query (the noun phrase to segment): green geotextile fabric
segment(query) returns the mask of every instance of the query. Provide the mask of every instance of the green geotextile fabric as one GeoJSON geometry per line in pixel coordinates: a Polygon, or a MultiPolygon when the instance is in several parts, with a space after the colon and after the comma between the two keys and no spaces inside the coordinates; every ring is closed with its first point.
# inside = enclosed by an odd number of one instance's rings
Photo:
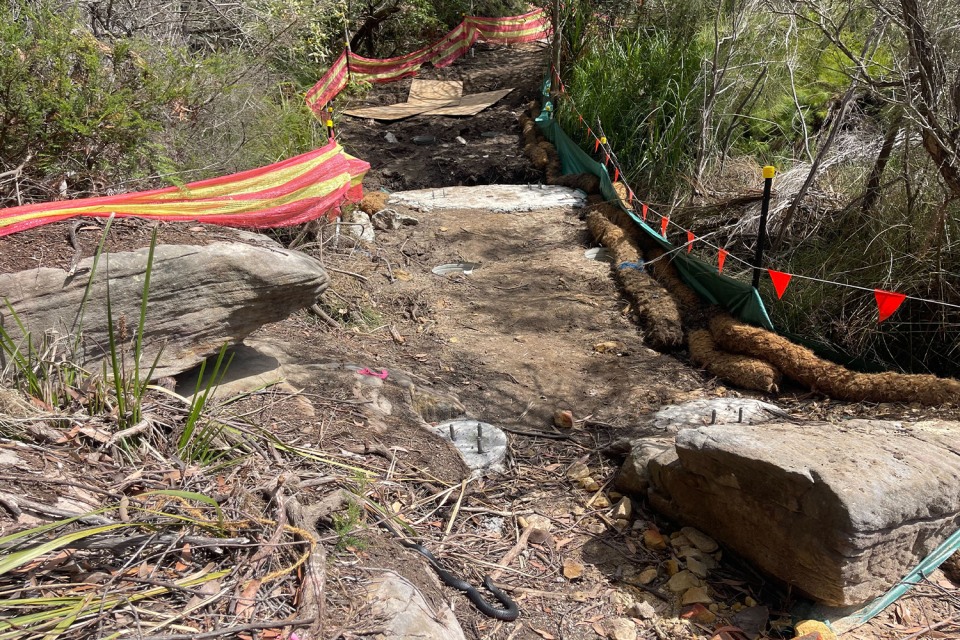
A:
{"type": "MultiPolygon", "coordinates": [[[[624,208],[641,229],[660,244],[665,252],[671,252],[670,260],[677,269],[683,281],[706,302],[720,305],[742,321],[775,331],[758,292],[750,285],[720,274],[716,267],[679,250],[660,234],[645,223],[631,210],[624,208]]],[[[555,146],[561,161],[563,175],[589,173],[601,178],[601,193],[607,201],[623,205],[616,193],[606,167],[589,156],[566,134],[552,116],[552,103],[545,101],[543,110],[536,121],[545,137],[555,146]]]]}

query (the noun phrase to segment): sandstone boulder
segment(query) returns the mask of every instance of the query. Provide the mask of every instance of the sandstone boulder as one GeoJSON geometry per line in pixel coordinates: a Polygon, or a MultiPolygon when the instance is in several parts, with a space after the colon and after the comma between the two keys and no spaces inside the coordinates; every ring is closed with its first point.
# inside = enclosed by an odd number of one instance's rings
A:
{"type": "Polygon", "coordinates": [[[405,640],[415,638],[421,640],[464,640],[464,634],[451,609],[439,602],[436,611],[432,609],[417,587],[398,574],[390,571],[384,571],[371,579],[366,585],[371,619],[385,622],[376,638],[383,640],[405,640]]]}
{"type": "MultiPolygon", "coordinates": [[[[284,249],[268,240],[257,245],[240,242],[220,242],[204,246],[178,245],[158,245],[155,250],[144,332],[145,353],[141,363],[142,370],[148,370],[161,347],[163,351],[154,377],[170,376],[187,370],[219,350],[224,343],[236,344],[262,325],[282,320],[296,310],[312,305],[328,285],[328,277],[320,262],[303,253],[284,249]]],[[[108,276],[115,331],[125,337],[121,350],[131,364],[149,248],[142,249],[101,256],[82,321],[82,340],[79,360],[89,370],[98,371],[102,359],[109,356],[106,298],[108,276]]],[[[6,297],[36,344],[47,334],[49,340],[61,339],[61,355],[79,328],[79,314],[94,258],[81,261],[73,278],[61,269],[45,268],[0,275],[0,298],[6,297]]],[[[0,309],[0,323],[15,341],[24,337],[6,306],[0,309]]]]}
{"type": "Polygon", "coordinates": [[[650,502],[656,509],[717,539],[770,574],[816,600],[831,606],[859,605],[883,593],[960,526],[960,423],[934,422],[907,424],[852,419],[839,425],[822,423],[757,425],[727,424],[684,430],[677,435],[675,451],[667,451],[650,461],[650,502]]]}

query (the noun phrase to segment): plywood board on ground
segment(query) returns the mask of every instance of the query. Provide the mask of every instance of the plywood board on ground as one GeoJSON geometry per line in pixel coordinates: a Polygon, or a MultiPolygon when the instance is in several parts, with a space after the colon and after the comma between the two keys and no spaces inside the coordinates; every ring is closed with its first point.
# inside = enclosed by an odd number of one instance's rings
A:
{"type": "Polygon", "coordinates": [[[423,103],[399,103],[392,105],[347,110],[344,114],[355,117],[389,121],[402,119],[447,106],[456,106],[457,101],[434,101],[423,103]]]}
{"type": "Polygon", "coordinates": [[[491,106],[510,93],[513,88],[495,91],[468,95],[461,98],[458,105],[449,105],[426,112],[422,115],[467,116],[472,116],[491,106]]]}
{"type": "Polygon", "coordinates": [[[437,81],[413,79],[407,100],[408,104],[422,104],[440,102],[459,102],[463,93],[463,85],[461,81],[437,81]]]}

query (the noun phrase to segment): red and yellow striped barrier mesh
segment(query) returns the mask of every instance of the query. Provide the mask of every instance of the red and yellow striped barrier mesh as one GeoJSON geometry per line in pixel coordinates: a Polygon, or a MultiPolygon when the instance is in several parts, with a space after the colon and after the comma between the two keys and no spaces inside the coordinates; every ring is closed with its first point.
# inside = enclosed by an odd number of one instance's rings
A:
{"type": "Polygon", "coordinates": [[[328,71],[306,95],[306,103],[319,117],[324,106],[331,100],[351,81],[363,81],[373,83],[391,82],[416,74],[424,63],[430,62],[437,67],[447,66],[464,54],[478,40],[493,44],[519,44],[549,37],[552,32],[550,22],[544,10],[539,9],[525,15],[501,18],[467,17],[441,40],[420,50],[404,56],[386,59],[371,59],[346,51],[335,61],[328,71]]]}
{"type": "Polygon", "coordinates": [[[335,140],[320,149],[268,166],[176,187],[104,197],[44,203],[0,209],[0,236],[48,223],[77,216],[107,217],[114,213],[117,217],[132,216],[169,221],[195,220],[206,223],[252,228],[266,228],[294,225],[318,218],[336,209],[345,201],[359,201],[362,197],[362,179],[370,167],[368,163],[347,155],[335,140]]]}

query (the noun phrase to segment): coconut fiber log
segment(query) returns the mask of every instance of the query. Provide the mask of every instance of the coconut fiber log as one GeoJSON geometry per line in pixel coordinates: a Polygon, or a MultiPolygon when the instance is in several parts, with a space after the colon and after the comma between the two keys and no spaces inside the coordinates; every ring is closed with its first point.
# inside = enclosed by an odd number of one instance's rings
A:
{"type": "Polygon", "coordinates": [[[594,174],[584,174],[577,174],[560,176],[549,184],[553,184],[581,190],[590,195],[600,195],[600,179],[594,174]]]}
{"type": "Polygon", "coordinates": [[[669,291],[672,296],[679,302],[681,312],[687,313],[696,310],[700,305],[700,300],[696,293],[683,282],[675,266],[667,258],[662,258],[664,252],[657,242],[640,229],[629,215],[619,207],[609,204],[598,205],[599,210],[612,222],[622,229],[632,238],[643,253],[653,272],[654,278],[669,291]]]}
{"type": "Polygon", "coordinates": [[[389,194],[379,191],[374,191],[367,194],[361,201],[359,207],[363,212],[372,215],[386,208],[389,194]]]}
{"type": "Polygon", "coordinates": [[[613,224],[600,213],[595,211],[587,215],[588,226],[595,239],[606,247],[612,254],[614,258],[613,270],[627,298],[633,306],[644,327],[645,338],[653,348],[663,352],[680,347],[683,341],[683,334],[679,312],[673,299],[660,285],[643,271],[624,264],[639,264],[642,257],[636,246],[622,229],[613,224]]]}
{"type": "Polygon", "coordinates": [[[747,356],[733,354],[720,350],[707,330],[699,330],[691,333],[688,339],[688,346],[691,359],[697,366],[704,366],[709,374],[717,377],[727,383],[743,388],[772,393],[777,391],[781,376],[779,371],[765,361],[747,356]]]}
{"type": "Polygon", "coordinates": [[[859,373],[817,357],[812,351],[771,332],[739,322],[723,313],[711,320],[710,329],[713,339],[725,350],[760,358],[772,364],[787,377],[815,391],[839,400],[879,402],[916,402],[926,405],[937,405],[957,401],[960,396],[960,381],[928,375],[910,375],[891,372],[872,374],[859,373]]]}

